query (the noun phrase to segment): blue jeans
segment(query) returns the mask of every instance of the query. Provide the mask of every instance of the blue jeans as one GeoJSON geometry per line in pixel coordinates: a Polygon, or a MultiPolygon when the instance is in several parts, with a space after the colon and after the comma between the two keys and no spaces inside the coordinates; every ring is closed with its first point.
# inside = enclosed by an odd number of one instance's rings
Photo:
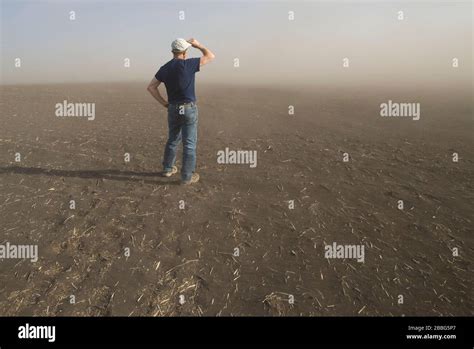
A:
{"type": "Polygon", "coordinates": [[[176,155],[178,146],[181,141],[183,142],[183,163],[181,171],[181,177],[184,182],[190,180],[196,166],[197,129],[198,123],[198,109],[196,103],[192,102],[187,104],[169,104],[168,109],[168,119],[169,133],[168,140],[165,147],[163,163],[164,171],[171,171],[176,159],[176,155]]]}

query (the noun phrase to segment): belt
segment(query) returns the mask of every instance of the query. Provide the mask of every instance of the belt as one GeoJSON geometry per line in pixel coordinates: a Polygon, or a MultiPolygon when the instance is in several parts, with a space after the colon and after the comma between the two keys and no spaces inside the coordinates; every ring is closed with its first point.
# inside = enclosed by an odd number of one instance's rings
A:
{"type": "Polygon", "coordinates": [[[169,104],[175,107],[182,106],[194,106],[196,103],[192,101],[191,102],[177,103],[171,103],[169,104]]]}

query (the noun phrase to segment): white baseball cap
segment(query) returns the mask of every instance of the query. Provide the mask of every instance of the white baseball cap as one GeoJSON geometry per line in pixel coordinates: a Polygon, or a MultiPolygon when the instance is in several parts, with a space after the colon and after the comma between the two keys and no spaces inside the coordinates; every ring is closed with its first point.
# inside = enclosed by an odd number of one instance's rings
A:
{"type": "Polygon", "coordinates": [[[186,41],[187,40],[181,38],[177,38],[177,39],[173,41],[171,45],[172,51],[178,52],[182,52],[188,49],[192,45],[186,41]]]}

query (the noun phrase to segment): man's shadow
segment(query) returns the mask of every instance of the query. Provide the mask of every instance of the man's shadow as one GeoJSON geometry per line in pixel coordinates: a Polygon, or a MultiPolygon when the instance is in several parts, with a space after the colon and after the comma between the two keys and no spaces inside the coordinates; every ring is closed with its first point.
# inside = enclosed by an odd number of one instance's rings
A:
{"type": "Polygon", "coordinates": [[[181,182],[178,180],[172,180],[162,177],[160,172],[146,172],[124,171],[111,169],[93,170],[72,170],[48,169],[29,167],[9,166],[11,167],[0,167],[0,174],[13,174],[38,175],[75,178],[92,179],[102,179],[124,181],[146,183],[144,184],[163,185],[176,185],[181,182]],[[155,177],[159,178],[159,180],[151,179],[155,177]]]}

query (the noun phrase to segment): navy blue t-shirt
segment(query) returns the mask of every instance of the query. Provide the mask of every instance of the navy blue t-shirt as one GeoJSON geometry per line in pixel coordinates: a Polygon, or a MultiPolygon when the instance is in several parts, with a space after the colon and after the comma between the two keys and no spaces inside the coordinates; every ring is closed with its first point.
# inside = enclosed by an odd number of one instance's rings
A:
{"type": "Polygon", "coordinates": [[[195,91],[195,73],[200,70],[200,58],[191,58],[186,60],[173,58],[159,69],[155,76],[156,79],[164,83],[166,87],[168,98],[168,103],[173,104],[192,102],[196,102],[195,91]]]}

